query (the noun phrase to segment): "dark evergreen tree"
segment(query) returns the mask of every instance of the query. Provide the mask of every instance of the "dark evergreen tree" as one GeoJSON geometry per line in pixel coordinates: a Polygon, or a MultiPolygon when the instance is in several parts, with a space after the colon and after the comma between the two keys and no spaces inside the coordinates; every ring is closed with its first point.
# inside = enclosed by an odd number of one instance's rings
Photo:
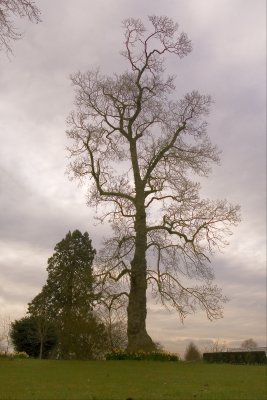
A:
{"type": "Polygon", "coordinates": [[[201,360],[202,356],[201,352],[200,351],[196,345],[192,342],[191,341],[186,349],[185,354],[185,360],[188,361],[197,361],[201,360]]]}
{"type": "Polygon", "coordinates": [[[53,349],[56,345],[58,340],[55,325],[51,322],[43,320],[42,321],[38,318],[32,316],[28,316],[15,321],[11,324],[11,328],[10,335],[16,351],[24,351],[31,357],[47,358],[51,353],[53,349]]]}
{"type": "Polygon", "coordinates": [[[104,335],[104,327],[97,320],[93,313],[93,302],[95,298],[93,291],[93,277],[92,264],[96,252],[93,248],[87,232],[83,234],[77,229],[73,233],[69,232],[64,239],[59,242],[55,247],[55,252],[48,260],[48,276],[47,281],[42,290],[33,300],[29,305],[29,314],[36,316],[41,316],[47,320],[52,321],[57,324],[59,333],[58,354],[60,358],[93,358],[98,355],[103,344],[100,344],[104,335]]]}

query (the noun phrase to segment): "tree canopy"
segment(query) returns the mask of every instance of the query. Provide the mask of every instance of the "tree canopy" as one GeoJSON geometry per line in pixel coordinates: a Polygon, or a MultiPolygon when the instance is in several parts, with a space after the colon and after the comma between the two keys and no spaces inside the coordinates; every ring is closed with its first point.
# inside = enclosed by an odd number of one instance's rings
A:
{"type": "Polygon", "coordinates": [[[24,351],[31,357],[47,358],[57,343],[58,339],[56,329],[54,324],[48,321],[43,321],[43,328],[45,325],[45,330],[40,330],[41,324],[40,326],[41,321],[36,317],[28,316],[15,321],[11,324],[11,328],[10,335],[16,351],[24,351]]]}
{"type": "Polygon", "coordinates": [[[48,275],[47,281],[42,290],[31,302],[28,309],[30,315],[41,318],[46,321],[51,321],[56,324],[59,336],[59,340],[57,352],[61,358],[92,358],[100,349],[102,345],[101,338],[105,336],[105,326],[99,322],[93,312],[93,302],[95,298],[93,291],[93,279],[92,266],[96,251],[93,248],[87,232],[83,234],[77,229],[73,232],[69,232],[64,239],[56,245],[54,254],[49,258],[47,267],[48,275]]]}
{"type": "Polygon", "coordinates": [[[241,347],[243,349],[249,350],[254,349],[258,347],[258,345],[255,341],[254,339],[250,338],[251,339],[247,339],[242,342],[241,347]]]}
{"type": "Polygon", "coordinates": [[[175,101],[174,77],[165,75],[164,56],[171,55],[183,58],[192,51],[191,42],[185,33],[179,31],[177,24],[167,17],[150,16],[148,30],[140,19],[129,18],[124,21],[124,49],[121,53],[129,68],[123,73],[106,76],[95,70],[73,74],[71,78],[76,92],[75,109],[68,118],[68,135],[73,145],[70,149],[71,158],[70,174],[83,181],[89,180],[88,204],[102,207],[102,221],[107,220],[112,224],[114,236],[106,240],[98,261],[98,276],[103,288],[103,296],[113,304],[124,296],[128,302],[128,351],[141,350],[149,351],[155,347],[146,330],[147,301],[146,294],[148,285],[154,296],[166,306],[174,307],[182,319],[199,308],[205,310],[209,319],[222,318],[222,306],[225,299],[220,290],[213,282],[214,275],[210,263],[212,254],[226,245],[226,238],[231,232],[231,227],[239,222],[239,207],[231,205],[225,200],[200,199],[200,185],[194,180],[196,176],[208,176],[211,164],[219,161],[218,151],[208,137],[206,120],[212,101],[211,97],[194,90],[175,101]]]}
{"type": "Polygon", "coordinates": [[[201,360],[202,356],[201,352],[200,351],[196,345],[192,342],[190,342],[186,349],[184,358],[185,358],[186,361],[197,361],[201,360]]]}

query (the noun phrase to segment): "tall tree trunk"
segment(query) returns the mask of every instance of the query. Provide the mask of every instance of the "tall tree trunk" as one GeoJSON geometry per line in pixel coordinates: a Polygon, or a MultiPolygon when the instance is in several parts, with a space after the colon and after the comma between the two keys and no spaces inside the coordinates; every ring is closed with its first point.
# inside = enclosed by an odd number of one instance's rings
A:
{"type": "Polygon", "coordinates": [[[146,221],[146,215],[144,205],[138,208],[136,215],[135,228],[136,235],[135,242],[135,250],[134,257],[131,263],[131,273],[130,288],[128,308],[128,325],[127,329],[128,339],[128,345],[127,350],[131,352],[139,350],[148,352],[155,349],[154,343],[146,331],[146,317],[147,313],[146,302],[146,291],[147,287],[146,274],[146,250],[147,244],[146,221]]]}
{"type": "Polygon", "coordinates": [[[69,359],[70,355],[73,351],[73,300],[74,272],[72,264],[68,266],[66,284],[66,289],[63,310],[63,321],[61,332],[61,351],[63,359],[69,359]]]}
{"type": "Polygon", "coordinates": [[[43,347],[44,337],[41,333],[40,342],[39,357],[39,359],[42,359],[43,355],[43,347]]]}

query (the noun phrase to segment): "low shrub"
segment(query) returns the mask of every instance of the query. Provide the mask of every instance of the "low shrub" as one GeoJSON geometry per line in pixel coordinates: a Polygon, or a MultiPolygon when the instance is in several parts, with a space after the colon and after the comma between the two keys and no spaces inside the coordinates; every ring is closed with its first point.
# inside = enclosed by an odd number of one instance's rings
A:
{"type": "Polygon", "coordinates": [[[29,358],[28,354],[25,352],[15,352],[13,353],[0,353],[0,360],[1,358],[10,359],[25,359],[29,358]]]}
{"type": "Polygon", "coordinates": [[[267,363],[267,359],[266,355],[264,351],[245,351],[243,352],[226,352],[208,353],[204,353],[203,355],[203,359],[208,362],[211,363],[222,363],[245,364],[265,364],[267,363]]]}
{"type": "Polygon", "coordinates": [[[176,354],[159,351],[148,352],[150,353],[140,351],[138,352],[128,352],[120,350],[116,351],[110,352],[106,354],[106,360],[137,360],[158,361],[179,361],[179,357],[176,354]]]}
{"type": "Polygon", "coordinates": [[[30,357],[29,356],[26,352],[22,351],[23,352],[16,352],[13,354],[13,358],[25,359],[30,357]]]}

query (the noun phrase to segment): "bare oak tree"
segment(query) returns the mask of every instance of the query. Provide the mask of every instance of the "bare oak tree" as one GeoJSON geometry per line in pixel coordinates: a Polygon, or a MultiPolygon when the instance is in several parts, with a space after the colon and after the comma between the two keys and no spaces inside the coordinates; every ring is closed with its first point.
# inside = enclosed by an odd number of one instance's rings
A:
{"type": "Polygon", "coordinates": [[[0,0],[0,50],[5,49],[9,52],[11,52],[11,48],[10,44],[12,41],[20,39],[22,35],[17,29],[14,22],[14,18],[19,17],[19,18],[26,17],[31,21],[36,23],[40,22],[40,12],[33,0],[0,0]]]}
{"type": "Polygon", "coordinates": [[[10,347],[10,334],[11,324],[11,320],[10,316],[0,316],[0,353],[3,352],[5,353],[3,354],[8,354],[10,347]]]}
{"type": "Polygon", "coordinates": [[[164,75],[164,55],[171,54],[183,59],[191,50],[191,43],[186,34],[178,32],[178,25],[166,17],[150,16],[151,30],[147,31],[141,20],[132,18],[124,20],[125,46],[122,55],[130,67],[125,73],[104,76],[97,70],[73,74],[71,79],[76,91],[76,110],[71,113],[68,119],[68,136],[72,140],[70,169],[72,176],[82,179],[89,177],[88,204],[101,206],[101,221],[107,219],[112,225],[115,236],[106,240],[98,262],[99,277],[104,288],[112,288],[103,292],[110,295],[114,301],[121,296],[128,297],[128,351],[139,349],[149,351],[155,347],[146,330],[147,302],[146,297],[148,285],[152,290],[153,295],[166,306],[174,307],[182,319],[199,307],[205,310],[209,319],[220,318],[222,314],[222,304],[225,300],[219,288],[212,284],[213,272],[209,265],[211,253],[226,244],[225,237],[231,233],[230,227],[239,222],[239,207],[230,205],[225,201],[210,201],[199,197],[199,184],[192,181],[194,175],[207,176],[210,170],[210,164],[219,160],[217,149],[211,143],[206,133],[207,124],[204,119],[208,113],[212,101],[210,96],[194,91],[175,102],[171,95],[175,92],[174,77],[164,75]]]}
{"type": "Polygon", "coordinates": [[[211,344],[205,348],[205,352],[208,353],[212,353],[225,352],[227,349],[227,343],[225,340],[218,338],[214,340],[213,340],[211,344]]]}
{"type": "Polygon", "coordinates": [[[106,329],[107,338],[106,343],[106,347],[107,351],[122,350],[127,347],[127,330],[126,319],[125,304],[121,304],[121,302],[116,301],[111,297],[109,291],[109,296],[102,297],[102,301],[95,307],[95,312],[99,319],[103,322],[106,329]]]}
{"type": "Polygon", "coordinates": [[[258,345],[255,341],[254,339],[250,338],[251,339],[247,339],[242,342],[241,347],[243,349],[248,350],[255,349],[259,346],[258,345]]]}

